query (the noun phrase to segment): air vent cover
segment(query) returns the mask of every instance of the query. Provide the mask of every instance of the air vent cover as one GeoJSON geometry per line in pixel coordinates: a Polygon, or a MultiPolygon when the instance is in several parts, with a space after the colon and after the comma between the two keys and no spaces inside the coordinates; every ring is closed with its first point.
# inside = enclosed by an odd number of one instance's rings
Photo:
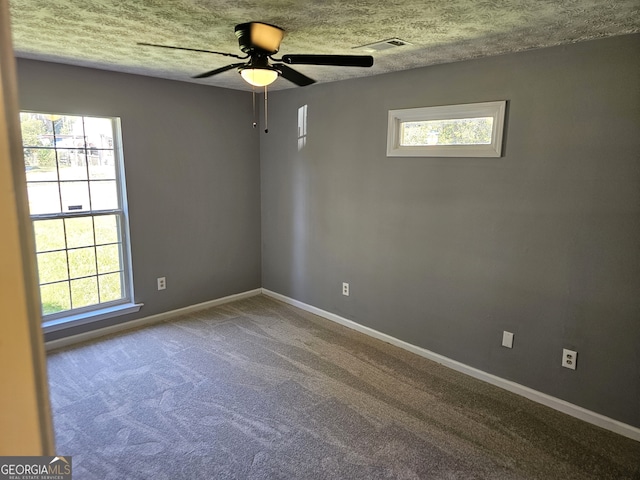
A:
{"type": "Polygon", "coordinates": [[[411,43],[405,41],[398,38],[389,39],[361,46],[355,47],[353,48],[356,49],[363,50],[367,52],[375,52],[382,51],[390,49],[407,45],[411,45],[411,43]]]}

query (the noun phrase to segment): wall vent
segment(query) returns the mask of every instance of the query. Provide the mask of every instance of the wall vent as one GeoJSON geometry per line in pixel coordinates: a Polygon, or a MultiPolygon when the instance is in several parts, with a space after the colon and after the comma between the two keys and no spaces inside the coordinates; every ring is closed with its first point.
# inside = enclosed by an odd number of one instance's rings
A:
{"type": "Polygon", "coordinates": [[[386,50],[407,45],[413,45],[410,43],[405,41],[398,38],[392,38],[385,40],[360,46],[353,48],[369,52],[377,52],[386,50]]]}

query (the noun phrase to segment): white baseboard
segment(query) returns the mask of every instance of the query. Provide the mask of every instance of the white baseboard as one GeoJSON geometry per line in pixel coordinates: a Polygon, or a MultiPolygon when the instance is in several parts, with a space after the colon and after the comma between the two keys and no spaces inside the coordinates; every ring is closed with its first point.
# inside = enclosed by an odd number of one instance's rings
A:
{"type": "Polygon", "coordinates": [[[340,316],[277,293],[263,288],[261,293],[357,331],[399,347],[460,372],[491,384],[597,426],[640,442],[640,429],[578,406],[557,398],[511,381],[499,377],[406,342],[368,327],[364,326],[340,316]]]}
{"type": "Polygon", "coordinates": [[[262,288],[256,289],[232,295],[170,311],[157,314],[99,329],[63,338],[46,342],[45,347],[47,351],[50,351],[107,335],[160,322],[173,317],[216,306],[246,298],[262,294],[262,288]]]}

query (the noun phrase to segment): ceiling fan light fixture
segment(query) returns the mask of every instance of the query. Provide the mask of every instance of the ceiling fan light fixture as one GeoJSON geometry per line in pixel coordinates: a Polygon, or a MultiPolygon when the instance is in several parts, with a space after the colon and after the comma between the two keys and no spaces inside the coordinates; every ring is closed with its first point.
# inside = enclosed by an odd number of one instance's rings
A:
{"type": "Polygon", "coordinates": [[[267,68],[256,68],[248,67],[240,70],[240,73],[243,79],[248,83],[254,86],[261,87],[269,85],[275,81],[278,77],[278,73],[275,69],[267,68]]]}
{"type": "MultiPolygon", "coordinates": [[[[243,62],[229,64],[191,77],[197,79],[208,78],[235,69],[239,71],[244,80],[253,87],[265,87],[265,99],[266,97],[266,87],[271,84],[280,76],[298,86],[312,85],[315,81],[287,65],[308,65],[352,67],[372,67],[375,59],[369,55],[348,55],[292,54],[284,55],[278,59],[272,57],[278,52],[284,33],[283,28],[261,22],[249,22],[236,25],[235,30],[240,49],[246,55],[242,56],[236,54],[177,46],[145,43],[138,42],[139,45],[179,50],[208,53],[236,58],[243,62]]],[[[394,45],[407,43],[397,39],[391,39],[394,45]]]]}

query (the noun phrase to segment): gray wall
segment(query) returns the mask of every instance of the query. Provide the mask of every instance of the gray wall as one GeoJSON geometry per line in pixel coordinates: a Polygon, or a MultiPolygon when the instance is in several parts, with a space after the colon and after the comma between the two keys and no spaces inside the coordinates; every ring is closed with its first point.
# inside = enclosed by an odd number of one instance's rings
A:
{"type": "MultiPolygon", "coordinates": [[[[252,127],[252,106],[250,93],[151,78],[19,59],[18,66],[20,109],[121,117],[129,209],[135,295],[135,300],[145,304],[138,314],[119,317],[89,327],[96,328],[182,307],[261,287],[259,137],[252,127]],[[167,290],[157,292],[156,277],[167,277],[167,290]]],[[[47,335],[48,340],[83,331],[87,326],[47,335]]]]}
{"type": "Polygon", "coordinates": [[[640,428],[640,116],[639,112],[640,36],[635,35],[439,66],[273,93],[269,98],[270,133],[261,137],[263,287],[337,314],[416,345],[640,428]],[[387,111],[391,109],[487,101],[509,100],[503,158],[386,158],[387,111]],[[297,107],[308,103],[308,144],[301,152],[297,152],[297,107]],[[560,367],[562,347],[579,351],[577,372],[560,367]],[[516,334],[512,351],[500,346],[503,329],[516,334]],[[341,296],[341,282],[350,282],[351,296],[341,296]]]}

